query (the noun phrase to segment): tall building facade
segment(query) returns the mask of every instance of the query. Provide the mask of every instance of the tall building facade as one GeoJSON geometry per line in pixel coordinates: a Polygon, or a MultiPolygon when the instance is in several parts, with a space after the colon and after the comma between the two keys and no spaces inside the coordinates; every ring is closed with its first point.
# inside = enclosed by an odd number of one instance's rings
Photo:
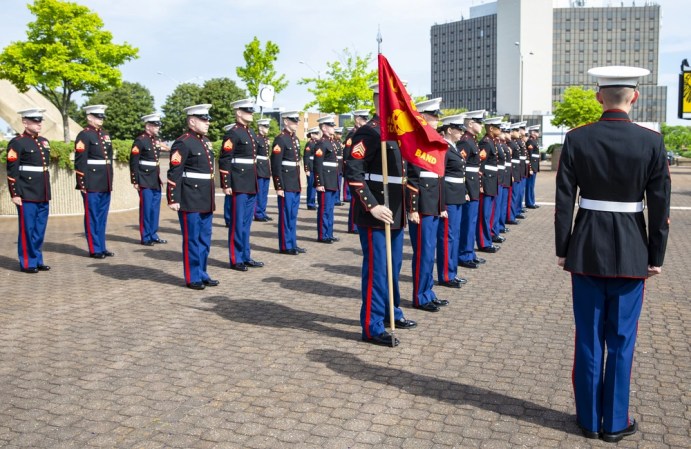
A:
{"type": "Polygon", "coordinates": [[[532,0],[528,2],[512,0],[500,0],[471,9],[471,17],[467,20],[432,26],[431,31],[431,53],[432,97],[443,96],[445,108],[489,109],[494,112],[516,116],[550,115],[554,102],[560,101],[564,90],[570,86],[595,87],[593,78],[586,73],[588,69],[595,66],[616,65],[640,66],[651,70],[651,75],[641,80],[639,104],[632,111],[633,120],[643,122],[664,122],[666,118],[666,86],[657,86],[660,24],[660,6],[647,1],[643,6],[586,7],[584,1],[576,1],[569,8],[553,8],[553,0],[532,0]]]}

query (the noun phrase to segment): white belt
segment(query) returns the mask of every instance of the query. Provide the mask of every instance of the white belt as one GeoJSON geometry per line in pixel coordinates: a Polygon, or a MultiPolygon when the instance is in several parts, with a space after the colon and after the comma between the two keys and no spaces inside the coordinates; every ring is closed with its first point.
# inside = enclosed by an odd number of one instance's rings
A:
{"type": "Polygon", "coordinates": [[[440,176],[435,173],[427,171],[421,171],[419,176],[421,177],[419,178],[440,178],[438,177],[440,176]]]}
{"type": "MultiPolygon", "coordinates": [[[[368,180],[378,182],[383,182],[383,176],[379,174],[371,174],[367,173],[366,175],[365,173],[365,180],[368,180]]],[[[402,184],[402,177],[392,176],[388,176],[388,181],[389,183],[398,184],[402,184]]]]}
{"type": "Polygon", "coordinates": [[[344,156],[337,156],[337,160],[338,158],[339,160],[344,158],[342,157],[344,156]]]}
{"type": "Polygon", "coordinates": [[[255,164],[255,160],[250,158],[233,158],[231,162],[234,164],[255,164]]]}
{"type": "Polygon", "coordinates": [[[525,156],[521,156],[520,155],[519,160],[523,160],[523,161],[527,159],[527,157],[525,156]]]}
{"type": "Polygon", "coordinates": [[[489,165],[484,167],[484,170],[491,171],[498,171],[498,167],[496,166],[489,166],[489,165]]]}
{"type": "Polygon", "coordinates": [[[106,165],[110,163],[110,161],[108,160],[97,160],[89,159],[87,162],[88,165],[106,165]]]}
{"type": "Polygon", "coordinates": [[[268,157],[266,156],[262,156],[258,155],[257,157],[256,155],[257,160],[268,160],[268,157]]]}
{"type": "Polygon", "coordinates": [[[158,166],[158,162],[154,161],[146,161],[140,160],[139,163],[140,165],[153,166],[158,166]]]}
{"type": "Polygon", "coordinates": [[[39,172],[43,172],[48,170],[48,168],[46,167],[31,166],[27,166],[21,165],[23,166],[19,166],[19,170],[22,171],[39,172]]]}
{"type": "Polygon", "coordinates": [[[314,160],[314,156],[310,156],[309,159],[310,160],[314,160]]]}
{"type": "Polygon", "coordinates": [[[466,167],[466,172],[479,172],[479,167],[466,167]]]}
{"type": "Polygon", "coordinates": [[[616,212],[631,213],[642,212],[644,209],[644,204],[642,201],[636,202],[621,202],[607,201],[593,200],[582,198],[580,198],[579,205],[581,208],[598,211],[609,212],[616,212]]]}
{"type": "Polygon", "coordinates": [[[511,163],[515,164],[519,164],[520,162],[520,160],[518,159],[511,159],[511,163]]]}
{"type": "Polygon", "coordinates": [[[213,178],[213,174],[207,173],[201,173],[183,172],[183,177],[197,179],[211,179],[213,178]]]}
{"type": "Polygon", "coordinates": [[[507,168],[511,167],[511,162],[505,162],[504,166],[507,168]]]}
{"type": "Polygon", "coordinates": [[[504,165],[498,165],[497,168],[500,171],[504,171],[505,168],[504,165]]]}
{"type": "Polygon", "coordinates": [[[465,183],[465,178],[463,177],[450,177],[446,176],[444,179],[448,182],[457,184],[461,184],[465,183]]]}
{"type": "Polygon", "coordinates": [[[538,154],[536,155],[531,155],[531,158],[540,158],[540,155],[538,154]]]}
{"type": "Polygon", "coordinates": [[[288,166],[295,167],[299,166],[299,162],[289,161],[282,161],[282,165],[284,166],[288,166]]]}
{"type": "Polygon", "coordinates": [[[323,162],[324,167],[325,166],[332,167],[338,167],[338,163],[336,162],[323,162]]]}

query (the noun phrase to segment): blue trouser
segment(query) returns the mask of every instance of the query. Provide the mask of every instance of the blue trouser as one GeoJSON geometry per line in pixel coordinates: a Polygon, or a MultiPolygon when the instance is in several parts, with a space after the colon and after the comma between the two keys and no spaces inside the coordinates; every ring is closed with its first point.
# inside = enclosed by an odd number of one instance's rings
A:
{"type": "Polygon", "coordinates": [[[268,198],[269,186],[270,178],[257,178],[257,186],[256,203],[254,211],[254,218],[259,219],[263,219],[267,218],[266,210],[267,206],[268,198]]]}
{"type": "Polygon", "coordinates": [[[342,196],[342,201],[345,202],[350,202],[351,199],[351,195],[349,187],[346,179],[341,175],[339,178],[339,184],[341,187],[343,193],[342,196]]]}
{"type": "Polygon", "coordinates": [[[439,282],[448,282],[453,281],[456,277],[457,271],[460,239],[459,241],[462,216],[462,205],[446,205],[448,218],[440,218],[437,235],[437,273],[439,282]]]}
{"type": "Polygon", "coordinates": [[[357,231],[357,227],[354,222],[354,205],[356,200],[355,198],[351,196],[349,200],[349,206],[347,224],[347,231],[350,232],[355,232],[357,231]]]}
{"type": "Polygon", "coordinates": [[[157,233],[159,225],[159,220],[161,204],[161,189],[140,188],[139,193],[140,198],[139,213],[139,224],[141,243],[144,243],[160,239],[157,233]]]}
{"type": "Polygon", "coordinates": [[[111,192],[82,192],[85,210],[84,221],[85,233],[90,254],[99,254],[107,251],[106,246],[106,227],[111,196],[111,192]]]}
{"type": "Polygon", "coordinates": [[[314,185],[315,176],[314,171],[311,171],[309,176],[307,177],[306,198],[306,203],[307,207],[316,207],[316,189],[314,185]]]}
{"type": "Polygon", "coordinates": [[[21,206],[17,206],[18,216],[18,256],[21,269],[35,268],[40,265],[44,264],[43,259],[42,248],[49,215],[49,202],[37,202],[23,201],[21,206]]]}
{"type": "Polygon", "coordinates": [[[323,192],[317,192],[318,207],[317,212],[317,221],[318,239],[323,240],[333,238],[334,212],[334,207],[338,197],[338,191],[327,190],[323,192]]]}
{"type": "Polygon", "coordinates": [[[412,297],[413,306],[421,306],[430,302],[436,299],[436,295],[433,291],[434,282],[433,275],[439,216],[425,215],[420,214],[420,223],[409,222],[409,233],[413,250],[412,267],[413,282],[412,297]]]}
{"type": "Polygon", "coordinates": [[[581,426],[594,432],[602,431],[608,433],[618,432],[629,426],[628,408],[629,404],[630,380],[638,321],[642,307],[645,281],[641,279],[621,278],[606,278],[572,274],[573,306],[576,332],[573,374],[573,386],[576,405],[577,419],[581,426]],[[607,352],[606,366],[603,366],[606,346],[607,352]]]}
{"type": "Polygon", "coordinates": [[[207,269],[207,261],[211,245],[212,226],[213,212],[202,213],[178,211],[178,215],[181,227],[182,235],[182,244],[183,266],[184,277],[187,284],[200,282],[211,279],[206,271],[207,269]]]}
{"type": "Polygon", "coordinates": [[[492,219],[491,235],[496,236],[500,235],[500,231],[505,227],[506,209],[506,201],[508,193],[508,189],[500,185],[498,188],[498,192],[493,206],[492,219]]]}
{"type": "Polygon", "coordinates": [[[491,219],[493,208],[495,201],[495,196],[491,196],[480,194],[477,229],[476,239],[478,248],[482,248],[492,246],[491,227],[491,219]]]}
{"type": "Polygon", "coordinates": [[[511,207],[510,214],[510,221],[516,221],[516,215],[520,214],[521,210],[522,186],[521,180],[516,182],[513,182],[512,189],[511,207]]]}
{"type": "Polygon", "coordinates": [[[224,202],[224,220],[226,227],[230,227],[231,219],[231,207],[232,195],[225,195],[224,202]]]}
{"type": "Polygon", "coordinates": [[[296,238],[296,226],[300,200],[300,192],[289,192],[285,191],[283,196],[277,196],[279,217],[278,218],[278,230],[279,250],[283,251],[293,249],[297,247],[296,238]]]}
{"type": "Polygon", "coordinates": [[[510,209],[511,193],[511,187],[502,187],[503,190],[502,203],[500,207],[499,227],[500,225],[499,231],[506,228],[506,222],[508,218],[510,209]]]}
{"type": "MultiPolygon", "coordinates": [[[[388,297],[389,299],[386,252],[386,238],[384,229],[358,227],[359,235],[363,256],[361,289],[362,293],[362,304],[360,318],[362,329],[362,337],[368,339],[378,336],[385,332],[385,321],[389,322],[390,312],[388,308],[388,297]]],[[[394,319],[399,320],[403,318],[403,313],[400,307],[400,294],[398,285],[399,275],[402,264],[403,240],[403,229],[391,229],[391,249],[394,311],[394,319]]]]}
{"type": "Polygon", "coordinates": [[[229,249],[229,258],[232,265],[244,263],[251,260],[250,249],[250,230],[253,218],[256,200],[256,194],[238,193],[231,194],[231,203],[230,207],[231,219],[228,233],[229,249]]]}
{"type": "Polygon", "coordinates": [[[343,176],[339,172],[338,176],[337,189],[337,195],[335,203],[337,203],[341,202],[341,192],[343,176]]]}
{"type": "Polygon", "coordinates": [[[525,201],[525,206],[535,206],[535,186],[537,173],[533,173],[530,177],[526,178],[525,201]]]}
{"type": "Polygon", "coordinates": [[[472,261],[477,258],[474,250],[476,229],[477,225],[479,202],[478,200],[471,200],[462,205],[462,214],[459,245],[459,262],[467,262],[472,261]]]}

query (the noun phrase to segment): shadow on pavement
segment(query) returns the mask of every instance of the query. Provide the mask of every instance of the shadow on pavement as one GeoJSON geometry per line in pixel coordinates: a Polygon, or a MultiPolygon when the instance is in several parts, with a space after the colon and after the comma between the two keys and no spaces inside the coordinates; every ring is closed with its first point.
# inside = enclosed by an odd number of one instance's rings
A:
{"type": "MultiPolygon", "coordinates": [[[[176,262],[179,262],[182,271],[182,254],[181,250],[159,249],[161,245],[156,245],[154,246],[133,251],[141,254],[145,257],[156,260],[176,262]]],[[[228,269],[229,267],[229,262],[225,262],[211,258],[207,258],[207,266],[212,267],[228,269]]]]}
{"type": "Polygon", "coordinates": [[[315,349],[308,352],[308,357],[312,362],[322,363],[335,372],[363,382],[376,382],[396,388],[416,396],[424,396],[454,405],[466,405],[541,426],[577,435],[582,435],[576,424],[575,415],[553,410],[538,404],[482,388],[461,383],[437,378],[366,362],[354,355],[341,351],[329,349],[315,349]]]}
{"type": "Polygon", "coordinates": [[[350,332],[332,327],[333,324],[352,326],[359,329],[359,321],[334,317],[311,312],[293,309],[284,305],[268,301],[249,299],[232,299],[225,296],[213,296],[202,299],[202,302],[215,305],[212,309],[193,307],[198,310],[215,313],[225,319],[236,322],[267,327],[304,330],[347,340],[359,340],[361,336],[360,332],[350,332]]]}
{"type": "Polygon", "coordinates": [[[19,271],[20,267],[18,259],[14,259],[1,255],[0,256],[0,268],[6,269],[12,271],[19,271]]]}
{"type": "Polygon", "coordinates": [[[262,282],[271,283],[278,283],[283,288],[303,293],[308,293],[317,294],[324,297],[337,297],[355,299],[361,299],[360,290],[348,287],[340,286],[336,286],[331,284],[310,279],[290,279],[279,277],[270,277],[262,279],[262,282]]]}
{"type": "Polygon", "coordinates": [[[124,281],[137,280],[142,280],[173,285],[184,285],[185,282],[182,276],[182,265],[180,268],[180,276],[174,276],[162,270],[138,265],[122,264],[110,264],[104,261],[104,264],[95,263],[87,266],[94,269],[95,272],[101,275],[115,279],[124,281]]]}
{"type": "Polygon", "coordinates": [[[86,241],[84,241],[84,247],[80,247],[73,245],[63,243],[49,242],[45,242],[42,248],[45,256],[45,252],[53,252],[57,253],[73,255],[78,256],[88,257],[89,255],[87,248],[86,241]]]}
{"type": "MultiPolygon", "coordinates": [[[[334,265],[322,263],[318,263],[316,264],[312,264],[311,267],[318,268],[330,273],[349,276],[361,279],[362,274],[362,270],[361,266],[341,265],[334,265]]],[[[399,282],[412,282],[412,276],[399,274],[399,282]]]]}
{"type": "Polygon", "coordinates": [[[107,241],[114,241],[137,245],[141,245],[141,241],[140,238],[129,237],[117,235],[107,235],[106,240],[107,241]]]}

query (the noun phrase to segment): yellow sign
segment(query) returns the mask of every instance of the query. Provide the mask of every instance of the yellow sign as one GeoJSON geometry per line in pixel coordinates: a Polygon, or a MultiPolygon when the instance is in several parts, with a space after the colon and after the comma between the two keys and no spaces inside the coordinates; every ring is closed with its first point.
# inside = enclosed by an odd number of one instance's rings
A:
{"type": "Polygon", "coordinates": [[[678,118],[691,119],[691,72],[684,72],[680,74],[679,83],[679,103],[678,118]]]}

